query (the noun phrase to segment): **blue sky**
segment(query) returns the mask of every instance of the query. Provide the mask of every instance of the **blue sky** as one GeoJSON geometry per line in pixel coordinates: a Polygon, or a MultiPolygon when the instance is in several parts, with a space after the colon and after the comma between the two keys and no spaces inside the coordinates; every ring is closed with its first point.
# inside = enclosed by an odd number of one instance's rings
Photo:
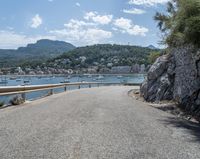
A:
{"type": "Polygon", "coordinates": [[[16,48],[20,46],[24,46],[29,43],[33,43],[40,39],[44,39],[61,40],[72,43],[76,46],[92,45],[98,43],[108,43],[127,44],[145,46],[152,44],[159,47],[158,43],[160,39],[160,34],[153,17],[156,11],[165,12],[165,5],[168,0],[0,0],[0,48],[16,48]]]}

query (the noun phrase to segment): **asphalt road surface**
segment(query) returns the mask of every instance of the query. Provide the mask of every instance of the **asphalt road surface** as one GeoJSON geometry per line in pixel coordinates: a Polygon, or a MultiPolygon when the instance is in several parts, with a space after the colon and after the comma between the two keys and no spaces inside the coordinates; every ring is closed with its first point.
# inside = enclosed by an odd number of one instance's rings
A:
{"type": "Polygon", "coordinates": [[[77,90],[55,95],[16,107],[9,107],[4,109],[0,109],[0,159],[200,159],[200,130],[199,125],[182,120],[177,119],[173,116],[160,110],[153,108],[142,102],[135,100],[128,95],[128,91],[135,87],[126,86],[112,86],[106,87],[77,90]]]}

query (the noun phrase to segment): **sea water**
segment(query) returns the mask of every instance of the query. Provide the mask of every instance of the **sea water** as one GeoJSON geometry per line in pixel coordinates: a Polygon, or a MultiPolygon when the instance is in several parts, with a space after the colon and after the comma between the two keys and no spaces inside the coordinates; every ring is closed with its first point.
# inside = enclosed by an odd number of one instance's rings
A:
{"type": "MultiPolygon", "coordinates": [[[[1,78],[5,80],[8,82],[2,83],[1,82],[0,87],[11,86],[29,85],[33,85],[52,84],[58,84],[62,82],[66,82],[66,81],[71,83],[76,82],[102,82],[121,83],[141,83],[145,80],[145,75],[143,74],[139,74],[119,75],[90,75],[86,74],[88,75],[80,75],[52,76],[20,76],[13,78],[13,76],[5,76],[1,78]]],[[[26,93],[26,99],[29,100],[34,100],[45,96],[50,92],[47,90],[43,90],[45,91],[40,91],[28,93],[26,93]]],[[[11,99],[17,95],[11,95],[7,96],[0,96],[0,102],[4,102],[4,103],[8,104],[11,99]]],[[[64,92],[64,88],[57,88],[59,89],[54,89],[54,93],[64,92]]],[[[67,89],[68,90],[78,89],[78,86],[68,86],[67,89]]],[[[83,88],[89,86],[80,86],[83,88]]]]}

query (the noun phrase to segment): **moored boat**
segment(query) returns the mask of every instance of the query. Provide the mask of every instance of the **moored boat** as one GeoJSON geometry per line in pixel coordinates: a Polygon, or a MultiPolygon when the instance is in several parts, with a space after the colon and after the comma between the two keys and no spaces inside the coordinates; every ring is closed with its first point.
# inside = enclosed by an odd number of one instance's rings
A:
{"type": "Polygon", "coordinates": [[[68,80],[64,80],[64,81],[59,82],[61,83],[70,83],[70,81],[68,80]]]}

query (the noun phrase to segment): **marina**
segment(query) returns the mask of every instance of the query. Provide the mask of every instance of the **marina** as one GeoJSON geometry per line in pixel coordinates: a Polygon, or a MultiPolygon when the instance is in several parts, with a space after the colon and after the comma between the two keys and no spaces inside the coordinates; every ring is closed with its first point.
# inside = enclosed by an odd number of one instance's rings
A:
{"type": "MultiPolygon", "coordinates": [[[[124,83],[122,84],[129,83],[141,83],[144,81],[145,75],[143,74],[135,74],[115,75],[102,75],[94,74],[96,75],[88,74],[83,74],[81,75],[49,75],[43,76],[45,75],[37,76],[14,76],[10,75],[6,76],[2,76],[0,82],[0,87],[15,86],[43,85],[48,84],[65,84],[80,82],[88,82],[117,83],[124,83]]],[[[29,100],[34,100],[48,95],[49,94],[49,90],[42,90],[40,91],[27,93],[26,98],[29,100]]],[[[0,96],[0,102],[4,102],[4,103],[8,104],[11,99],[17,95],[8,95],[6,96],[0,96]]],[[[73,86],[67,86],[67,90],[72,90],[80,88],[76,86],[71,85],[73,86]]],[[[56,88],[53,93],[58,93],[63,92],[63,88],[56,88]]],[[[84,88],[88,86],[84,85],[81,87],[84,88]]]]}

